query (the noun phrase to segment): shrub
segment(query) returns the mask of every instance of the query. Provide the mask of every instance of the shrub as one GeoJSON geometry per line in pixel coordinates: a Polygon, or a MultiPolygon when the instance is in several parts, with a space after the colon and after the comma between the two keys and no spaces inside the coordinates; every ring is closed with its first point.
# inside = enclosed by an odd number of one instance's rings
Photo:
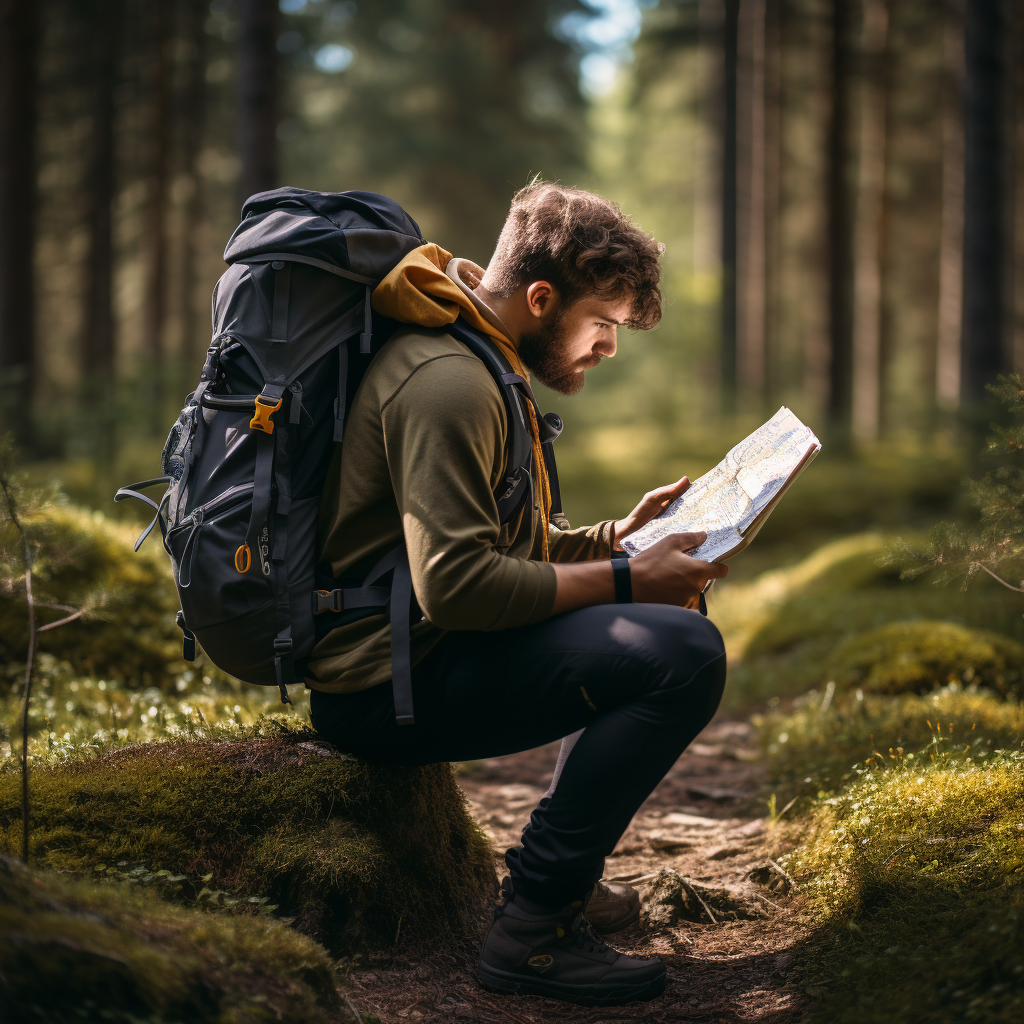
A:
{"type": "Polygon", "coordinates": [[[992,632],[968,629],[953,623],[937,621],[912,621],[891,623],[850,640],[837,652],[831,670],[837,682],[888,694],[923,693],[949,682],[957,682],[991,689],[1005,696],[1020,694],[1024,669],[1024,646],[992,632]]]}
{"type": "MultiPolygon", "coordinates": [[[[37,768],[32,777],[31,851],[35,861],[54,869],[91,874],[98,865],[136,864],[186,877],[178,896],[192,900],[201,888],[258,899],[265,897],[294,919],[297,928],[335,950],[390,946],[400,939],[418,940],[471,931],[495,887],[490,845],[471,817],[447,763],[420,768],[374,767],[339,754],[305,730],[242,741],[186,740],[132,745],[96,758],[37,768]]],[[[15,772],[0,774],[0,850],[20,850],[20,780],[15,772]]]]}

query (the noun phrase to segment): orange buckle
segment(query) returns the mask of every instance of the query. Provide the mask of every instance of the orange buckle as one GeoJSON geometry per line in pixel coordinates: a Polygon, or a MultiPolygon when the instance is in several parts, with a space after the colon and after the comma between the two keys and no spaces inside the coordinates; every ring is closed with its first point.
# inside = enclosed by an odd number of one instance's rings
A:
{"type": "Polygon", "coordinates": [[[274,430],[274,423],[270,417],[283,406],[283,396],[278,398],[273,404],[261,394],[256,396],[254,414],[249,424],[250,430],[258,430],[271,435],[274,430]]]}
{"type": "MultiPolygon", "coordinates": [[[[313,595],[326,599],[330,597],[330,592],[326,590],[315,590],[313,595]]],[[[321,614],[321,613],[331,609],[318,607],[319,603],[320,602],[314,601],[313,615],[321,614]]]]}

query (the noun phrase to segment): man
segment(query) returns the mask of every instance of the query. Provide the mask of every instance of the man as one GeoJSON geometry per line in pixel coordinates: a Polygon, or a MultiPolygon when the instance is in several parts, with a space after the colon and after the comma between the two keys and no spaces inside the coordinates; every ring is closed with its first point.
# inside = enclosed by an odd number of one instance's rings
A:
{"type": "Polygon", "coordinates": [[[726,575],[726,567],[697,560],[686,554],[704,535],[668,537],[627,562],[628,585],[610,560],[614,549],[689,485],[686,479],[652,492],[624,519],[573,530],[549,523],[551,505],[537,423],[533,421],[535,500],[514,522],[500,526],[494,491],[503,474],[507,426],[500,390],[479,358],[443,329],[459,316],[494,339],[515,369],[566,395],[580,391],[586,371],[617,352],[617,326],[650,329],[660,320],[660,245],[600,196],[548,183],[534,183],[517,193],[487,271],[427,244],[409,254],[377,288],[372,301],[377,312],[413,326],[400,329],[370,365],[350,410],[345,443],[333,462],[325,487],[320,537],[336,577],[356,575],[405,538],[418,605],[426,616],[412,631],[415,726],[397,726],[390,679],[390,629],[382,615],[337,627],[316,646],[309,666],[313,725],[327,740],[368,760],[411,765],[506,755],[566,736],[552,788],[533,813],[520,845],[508,851],[504,901],[483,944],[477,976],[490,990],[542,994],[580,1003],[607,1004],[654,997],[665,987],[662,963],[622,955],[598,938],[584,915],[600,897],[607,931],[636,916],[636,894],[596,889],[605,861],[640,805],[714,714],[724,685],[725,659],[720,633],[694,607],[708,580],[726,575]]]}

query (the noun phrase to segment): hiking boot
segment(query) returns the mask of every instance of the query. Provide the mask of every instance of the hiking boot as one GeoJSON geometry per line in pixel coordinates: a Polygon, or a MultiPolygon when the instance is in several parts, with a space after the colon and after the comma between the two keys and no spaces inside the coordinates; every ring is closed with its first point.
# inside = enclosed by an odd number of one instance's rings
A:
{"type": "Polygon", "coordinates": [[[593,930],[585,915],[586,899],[552,911],[515,895],[507,878],[502,883],[504,900],[484,941],[477,970],[477,977],[485,989],[495,992],[540,995],[582,1005],[615,1005],[654,998],[663,991],[666,983],[666,969],[660,961],[627,956],[604,943],[593,930]]]}
{"type": "Polygon", "coordinates": [[[627,927],[638,919],[640,911],[640,900],[639,893],[629,885],[613,882],[609,883],[597,882],[586,906],[586,918],[597,932],[604,934],[614,933],[627,927]]]}

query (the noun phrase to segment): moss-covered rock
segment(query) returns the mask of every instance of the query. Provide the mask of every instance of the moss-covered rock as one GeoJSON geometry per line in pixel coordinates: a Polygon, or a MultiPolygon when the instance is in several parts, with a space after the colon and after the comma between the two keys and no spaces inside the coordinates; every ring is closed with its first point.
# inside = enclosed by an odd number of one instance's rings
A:
{"type": "MultiPolygon", "coordinates": [[[[159,536],[151,537],[137,554],[133,549],[138,527],[117,524],[100,515],[66,504],[48,503],[28,513],[24,524],[37,552],[33,572],[35,601],[87,610],[83,618],[40,635],[40,649],[70,663],[76,674],[118,680],[134,686],[164,686],[186,665],[181,659],[181,635],[174,622],[178,604],[168,559],[159,542],[159,536]]],[[[0,575],[0,664],[24,663],[27,642],[27,622],[19,539],[9,520],[0,521],[0,562],[5,570],[0,575]]],[[[39,608],[40,623],[55,621],[68,613],[58,608],[39,608]]]]}
{"type": "MultiPolygon", "coordinates": [[[[181,895],[195,899],[201,886],[250,898],[266,897],[302,931],[336,951],[392,946],[396,941],[433,939],[473,929],[496,886],[489,843],[471,817],[447,763],[418,768],[377,767],[343,756],[305,731],[243,742],[199,740],[133,745],[92,760],[35,770],[32,781],[31,850],[36,863],[62,870],[90,874],[99,865],[136,864],[188,876],[181,895]]],[[[0,849],[10,854],[20,847],[20,779],[12,773],[0,777],[0,849]]]]}
{"type": "Polygon", "coordinates": [[[272,920],[211,914],[170,906],[151,895],[120,885],[97,885],[27,869],[0,856],[0,1016],[11,1024],[96,1020],[127,1023],[188,1021],[192,1024],[237,1024],[270,1021],[300,1024],[356,1023],[338,989],[334,965],[325,950],[309,939],[272,920]]]}
{"type": "Polygon", "coordinates": [[[832,669],[836,682],[887,694],[922,693],[952,682],[988,688],[1004,696],[1015,696],[1021,694],[1024,669],[1024,646],[1011,639],[991,632],[965,628],[953,623],[938,621],[893,622],[852,639],[836,652],[832,669]]]}

